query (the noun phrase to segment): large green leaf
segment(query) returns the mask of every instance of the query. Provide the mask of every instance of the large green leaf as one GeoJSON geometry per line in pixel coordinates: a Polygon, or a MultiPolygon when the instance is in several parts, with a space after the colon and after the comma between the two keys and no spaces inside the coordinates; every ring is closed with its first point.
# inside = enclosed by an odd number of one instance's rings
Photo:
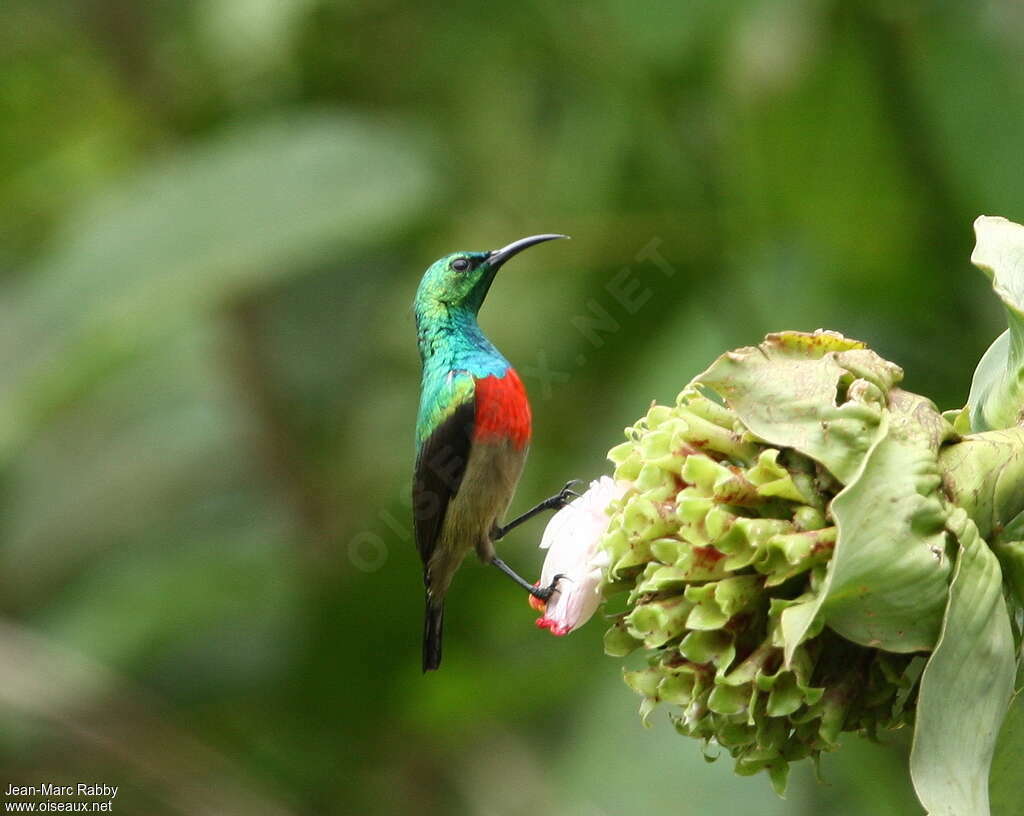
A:
{"type": "Polygon", "coordinates": [[[948,816],[986,816],[989,812],[989,771],[996,743],[1013,689],[1015,666],[1013,634],[1003,594],[999,563],[964,510],[956,509],[949,518],[949,528],[957,536],[960,546],[940,638],[921,678],[910,769],[915,789],[929,814],[948,816]]]}
{"type": "Polygon", "coordinates": [[[709,386],[722,396],[754,434],[774,445],[792,447],[825,465],[840,481],[847,482],[856,474],[865,454],[879,436],[879,422],[884,394],[903,377],[901,369],[866,348],[864,344],[832,332],[807,333],[789,332],[770,334],[760,346],[740,349],[722,355],[694,381],[709,386]],[[848,386],[856,378],[875,387],[873,393],[862,390],[863,399],[852,399],[837,405],[839,388],[848,386]]]}
{"type": "Polygon", "coordinates": [[[22,276],[22,286],[8,294],[11,303],[6,357],[0,361],[0,461],[47,415],[85,391],[114,367],[173,329],[188,317],[323,262],[339,262],[387,245],[425,213],[435,185],[422,145],[406,134],[372,120],[333,113],[310,113],[232,127],[209,142],[173,155],[133,176],[71,218],[49,256],[22,276]]]}
{"type": "Polygon", "coordinates": [[[823,583],[815,598],[792,606],[782,614],[787,661],[819,615],[840,635],[860,644],[896,652],[910,652],[931,649],[936,641],[945,607],[951,565],[945,550],[945,511],[939,497],[940,476],[935,455],[945,432],[940,416],[928,400],[895,388],[881,426],[882,436],[870,450],[856,476],[832,502],[831,510],[840,534],[823,583]]]}
{"type": "Polygon", "coordinates": [[[895,652],[909,652],[930,649],[935,643],[946,602],[950,562],[945,552],[945,513],[938,497],[939,478],[934,451],[910,444],[891,433],[873,449],[860,475],[831,504],[840,536],[830,565],[823,609],[827,625],[854,642],[895,652]]]}
{"type": "Polygon", "coordinates": [[[978,365],[973,378],[967,406],[971,430],[977,432],[1011,427],[1019,423],[1024,402],[1024,227],[1000,217],[980,216],[974,223],[977,241],[971,261],[991,278],[994,290],[1005,306],[1009,328],[989,348],[978,365]]]}

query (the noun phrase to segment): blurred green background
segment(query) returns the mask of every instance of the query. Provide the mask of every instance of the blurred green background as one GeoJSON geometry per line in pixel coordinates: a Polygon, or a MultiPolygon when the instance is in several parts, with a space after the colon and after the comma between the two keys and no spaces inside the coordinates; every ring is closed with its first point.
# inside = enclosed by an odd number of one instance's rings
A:
{"type": "MultiPolygon", "coordinates": [[[[416,3],[409,0],[2,0],[0,25],[0,785],[90,781],[121,786],[112,811],[127,814],[783,814],[916,814],[902,740],[878,748],[855,740],[822,762],[823,786],[801,767],[784,802],[773,797],[766,777],[734,778],[729,759],[705,765],[698,744],[676,736],[663,714],[645,731],[617,661],[602,656],[600,621],[563,640],[537,630],[523,594],[495,572],[467,562],[450,595],[443,671],[420,676],[421,581],[407,501],[419,373],[410,303],[422,269],[447,251],[491,249],[532,232],[563,231],[575,239],[525,253],[502,272],[480,317],[485,330],[518,368],[534,400],[535,444],[513,510],[523,510],[570,479],[606,473],[605,452],[653,399],[668,400],[717,354],[777,330],[831,328],[864,340],[907,370],[906,384],[948,409],[963,404],[974,364],[1003,322],[985,279],[969,265],[972,219],[981,212],[1024,219],[1024,11],[1008,2],[769,2],[416,3]]],[[[541,522],[519,529],[502,551],[527,577],[539,575],[541,522]]]]}

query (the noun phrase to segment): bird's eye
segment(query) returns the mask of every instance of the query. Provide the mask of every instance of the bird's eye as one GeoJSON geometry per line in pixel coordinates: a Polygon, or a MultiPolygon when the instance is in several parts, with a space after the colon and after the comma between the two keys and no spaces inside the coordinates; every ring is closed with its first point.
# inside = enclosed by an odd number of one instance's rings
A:
{"type": "Polygon", "coordinates": [[[460,272],[465,271],[469,268],[470,264],[468,260],[464,258],[457,258],[451,262],[451,268],[456,271],[460,272]]]}

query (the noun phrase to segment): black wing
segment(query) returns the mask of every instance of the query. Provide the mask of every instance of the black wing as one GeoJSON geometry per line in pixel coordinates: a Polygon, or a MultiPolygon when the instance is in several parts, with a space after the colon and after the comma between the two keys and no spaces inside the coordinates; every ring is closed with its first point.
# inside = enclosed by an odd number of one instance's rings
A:
{"type": "Polygon", "coordinates": [[[425,568],[435,549],[449,504],[459,490],[469,456],[475,420],[475,400],[471,398],[462,402],[429,436],[421,446],[416,462],[413,484],[413,511],[416,543],[425,568]]]}

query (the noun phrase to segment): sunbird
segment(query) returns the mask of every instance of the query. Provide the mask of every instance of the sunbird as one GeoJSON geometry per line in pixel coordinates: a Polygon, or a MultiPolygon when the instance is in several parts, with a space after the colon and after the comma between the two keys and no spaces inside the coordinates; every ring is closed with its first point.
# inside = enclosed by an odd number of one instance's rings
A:
{"type": "Polygon", "coordinates": [[[421,393],[416,428],[416,459],[412,491],[415,539],[423,564],[426,602],[423,638],[422,671],[437,670],[441,661],[444,600],[454,575],[467,554],[474,549],[482,562],[492,564],[537,598],[547,602],[563,576],[556,576],[546,588],[532,585],[496,556],[494,544],[518,525],[544,511],[561,508],[575,496],[571,481],[557,494],[504,525],[500,526],[520,479],[531,435],[531,410],[523,384],[507,360],[483,334],[476,318],[498,270],[511,258],[531,246],[568,236],[555,234],[529,236],[492,252],[457,252],[437,260],[426,270],[416,293],[414,307],[422,369],[421,393]]]}

